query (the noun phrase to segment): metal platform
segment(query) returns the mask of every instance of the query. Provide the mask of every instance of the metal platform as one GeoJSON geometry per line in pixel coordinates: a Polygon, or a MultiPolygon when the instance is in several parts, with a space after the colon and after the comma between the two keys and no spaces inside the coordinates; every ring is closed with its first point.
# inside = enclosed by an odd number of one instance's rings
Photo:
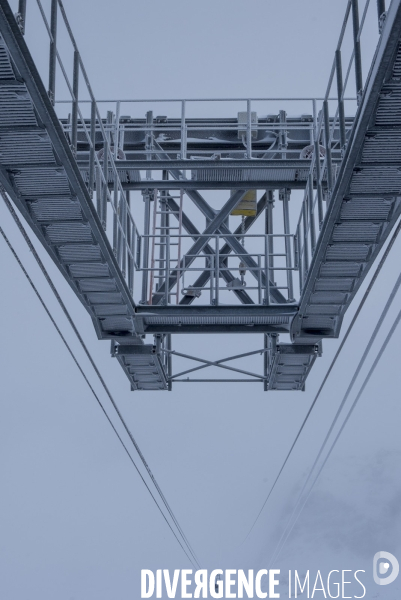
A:
{"type": "Polygon", "coordinates": [[[193,115],[205,106],[200,100],[159,101],[162,107],[171,106],[172,115],[138,114],[144,102],[117,101],[115,110],[102,114],[93,94],[79,51],[70,29],[73,69],[70,104],[56,102],[57,16],[68,23],[62,2],[52,0],[49,19],[42,13],[49,37],[49,86],[45,87],[23,35],[27,27],[24,1],[16,18],[6,0],[0,0],[0,181],[91,316],[99,339],[110,340],[113,352],[130,381],[132,390],[171,390],[175,381],[217,381],[211,378],[193,379],[183,376],[203,369],[224,369],[225,381],[260,382],[265,390],[302,390],[315,360],[321,353],[321,339],[338,337],[343,316],[401,212],[401,175],[399,164],[401,141],[401,0],[393,0],[386,14],[380,1],[378,47],[365,80],[362,76],[363,25],[368,11],[377,8],[366,3],[360,20],[357,0],[348,1],[343,28],[323,104],[310,98],[310,110],[291,115],[283,98],[283,108],[269,113],[270,99],[227,99],[228,118],[193,115]],[[260,334],[261,344],[256,350],[216,360],[180,353],[179,335],[192,335],[194,350],[198,334],[260,334]],[[355,72],[356,98],[354,114],[345,118],[345,93],[351,72],[355,72]],[[353,37],[353,50],[344,80],[342,73],[341,47],[347,32],[353,37]],[[242,358],[257,357],[257,372],[242,368],[242,358]],[[181,370],[183,359],[195,360],[197,367],[181,370]],[[241,220],[237,215],[247,198],[249,202],[241,220]],[[330,95],[334,80],[337,85],[333,99],[330,95]],[[278,335],[286,336],[287,343],[280,342],[278,335]]]}

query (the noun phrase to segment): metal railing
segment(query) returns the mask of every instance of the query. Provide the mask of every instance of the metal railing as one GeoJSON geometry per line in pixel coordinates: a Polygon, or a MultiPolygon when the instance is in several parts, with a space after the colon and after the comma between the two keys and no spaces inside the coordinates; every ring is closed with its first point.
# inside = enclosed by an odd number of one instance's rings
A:
{"type": "Polygon", "coordinates": [[[292,302],[294,290],[293,285],[293,272],[298,270],[298,260],[293,234],[248,234],[242,235],[232,234],[194,235],[180,234],[169,231],[164,231],[158,234],[143,235],[143,240],[150,239],[155,246],[164,246],[162,262],[156,265],[154,261],[146,262],[146,257],[143,253],[141,264],[137,270],[144,273],[147,281],[146,290],[151,279],[155,282],[153,295],[147,300],[147,304],[157,303],[165,305],[178,304],[180,299],[177,289],[181,291],[181,296],[192,296],[198,299],[204,291],[208,293],[208,304],[217,306],[221,303],[223,292],[226,304],[229,292],[246,292],[254,305],[270,305],[272,301],[272,289],[284,292],[283,302],[292,302]],[[195,242],[199,239],[204,239],[209,251],[201,254],[185,253],[180,260],[171,256],[171,249],[188,241],[195,242]],[[230,238],[234,238],[244,244],[244,252],[233,254],[221,247],[221,241],[230,244],[230,238]],[[207,283],[197,286],[194,280],[198,274],[207,274],[207,283]],[[245,265],[244,259],[253,260],[253,266],[245,265]],[[244,276],[248,277],[247,283],[244,276]]]}
{"type": "MultiPolygon", "coordinates": [[[[141,236],[131,213],[129,199],[123,188],[116,166],[120,146],[118,141],[118,129],[114,126],[114,130],[117,134],[114,140],[114,147],[111,143],[110,124],[105,126],[96,101],[80,54],[61,0],[51,0],[50,13],[50,23],[47,17],[41,0],[35,0],[49,37],[49,76],[48,95],[54,106],[56,94],[56,65],[58,64],[71,98],[71,119],[67,134],[73,154],[77,155],[78,132],[82,132],[90,149],[90,166],[87,187],[96,207],[102,225],[113,248],[113,252],[131,293],[133,293],[134,277],[134,269],[139,267],[141,243],[141,236]],[[61,58],[57,44],[58,17],[60,14],[66,28],[73,53],[73,68],[72,83],[68,76],[66,68],[61,58]],[[91,114],[90,120],[84,118],[79,97],[79,78],[83,79],[89,99],[91,114]],[[102,139],[103,152],[96,152],[95,144],[96,136],[99,131],[102,139]],[[112,225],[108,217],[108,205],[112,208],[112,225]],[[109,189],[110,175],[112,179],[112,194],[109,189]]],[[[20,1],[17,18],[21,31],[25,34],[26,24],[26,1],[20,1]]]]}
{"type": "Polygon", "coordinates": [[[316,103],[314,107],[314,126],[313,143],[314,147],[309,171],[308,180],[295,233],[295,241],[299,258],[299,283],[301,292],[305,284],[310,266],[316,247],[316,231],[322,228],[325,214],[327,210],[341,163],[333,165],[333,141],[338,131],[339,148],[343,159],[351,128],[346,126],[345,112],[344,108],[345,94],[353,66],[354,66],[357,102],[359,106],[363,97],[364,83],[362,69],[361,38],[369,8],[377,11],[378,29],[381,34],[386,14],[384,0],[377,0],[375,8],[370,0],[366,0],[361,20],[359,20],[359,7],[358,0],[348,0],[345,14],[326,91],[321,110],[317,113],[316,103]],[[347,69],[345,79],[343,79],[342,60],[342,46],[348,30],[350,15],[352,19],[352,50],[347,69]],[[336,75],[337,99],[337,105],[334,117],[329,117],[329,97],[334,81],[336,75]],[[326,193],[323,192],[323,178],[327,181],[326,193]]]}

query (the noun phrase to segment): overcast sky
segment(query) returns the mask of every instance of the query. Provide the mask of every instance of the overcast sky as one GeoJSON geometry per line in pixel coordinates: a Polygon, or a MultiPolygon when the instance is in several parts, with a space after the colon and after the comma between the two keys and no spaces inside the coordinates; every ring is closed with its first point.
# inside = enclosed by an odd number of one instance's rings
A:
{"type": "MultiPolygon", "coordinates": [[[[0,239],[2,291],[0,295],[1,343],[1,421],[0,598],[7,600],[129,600],[140,598],[140,569],[192,568],[132,466],[5,243],[0,239]]],[[[304,393],[264,392],[259,385],[232,384],[175,386],[172,393],[130,393],[129,384],[117,362],[110,358],[108,342],[98,342],[89,316],[38,243],[34,241],[180,523],[204,568],[266,568],[290,515],[299,492],[395,280],[399,266],[401,240],[397,242],[323,392],[280,482],[248,539],[244,542],[337,348],[339,340],[324,341],[322,358],[317,360],[304,393]]],[[[65,0],[65,7],[97,98],[162,98],[323,96],[347,0],[201,0],[137,0],[65,0]]],[[[373,554],[383,549],[401,557],[400,481],[400,337],[395,335],[312,493],[275,566],[285,572],[289,568],[300,570],[366,569],[367,597],[393,600],[401,590],[400,582],[387,587],[374,586],[371,575],[373,554]]],[[[4,205],[0,201],[0,222],[112,415],[110,404],[4,205]]],[[[47,73],[47,39],[33,0],[28,0],[27,38],[42,73],[47,73]]],[[[207,335],[195,343],[212,358],[240,352],[246,342],[238,336],[215,339],[207,335]]],[[[378,38],[373,16],[361,45],[370,58],[378,38]]],[[[399,295],[377,343],[383,340],[399,307],[399,295]]],[[[362,289],[345,317],[343,334],[361,297],[362,289]]],[[[295,215],[300,206],[291,204],[295,215]]],[[[176,343],[193,344],[190,339],[176,343]]]]}

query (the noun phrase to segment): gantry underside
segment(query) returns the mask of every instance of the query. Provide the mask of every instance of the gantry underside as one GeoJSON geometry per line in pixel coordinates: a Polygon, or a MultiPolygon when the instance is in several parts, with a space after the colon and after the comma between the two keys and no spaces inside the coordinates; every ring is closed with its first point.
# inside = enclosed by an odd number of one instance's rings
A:
{"type": "Polygon", "coordinates": [[[273,115],[259,115],[250,108],[230,118],[188,118],[183,111],[180,119],[147,113],[145,118],[135,118],[111,112],[100,117],[93,99],[90,116],[78,118],[76,101],[70,118],[59,119],[7,2],[0,0],[0,181],[91,316],[99,339],[111,340],[112,351],[130,380],[132,389],[168,389],[187,373],[211,367],[225,370],[224,376],[262,383],[265,390],[301,390],[316,358],[321,353],[321,339],[339,337],[343,316],[401,212],[401,100],[400,1],[393,0],[355,117],[340,120],[324,111],[292,117],[282,110],[273,115]],[[179,334],[228,334],[261,334],[258,350],[234,354],[219,361],[185,354],[173,345],[179,334]],[[231,365],[233,360],[260,353],[260,370],[256,373],[231,365]],[[173,356],[200,362],[194,369],[172,371],[173,356]],[[279,334],[286,335],[286,343],[279,343],[279,334]]]}

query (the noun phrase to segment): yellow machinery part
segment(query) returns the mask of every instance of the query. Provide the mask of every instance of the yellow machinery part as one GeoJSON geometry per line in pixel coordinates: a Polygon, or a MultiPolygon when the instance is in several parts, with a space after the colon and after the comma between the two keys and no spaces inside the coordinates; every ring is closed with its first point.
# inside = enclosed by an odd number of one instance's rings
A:
{"type": "MultiPolygon", "coordinates": [[[[230,214],[234,216],[255,216],[257,211],[257,197],[256,190],[248,190],[242,199],[236,207],[230,214]]],[[[231,195],[235,192],[231,191],[231,195]]]]}

